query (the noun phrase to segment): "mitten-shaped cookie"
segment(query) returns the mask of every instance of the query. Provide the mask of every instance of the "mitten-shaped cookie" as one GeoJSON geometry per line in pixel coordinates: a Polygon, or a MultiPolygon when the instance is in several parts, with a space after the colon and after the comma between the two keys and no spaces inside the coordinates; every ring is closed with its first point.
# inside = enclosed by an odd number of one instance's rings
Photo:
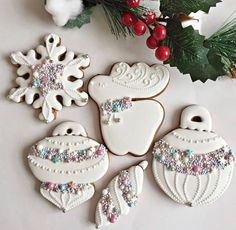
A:
{"type": "Polygon", "coordinates": [[[169,80],[169,73],[166,67],[159,65],[148,66],[146,63],[138,63],[131,66],[122,62],[114,65],[109,76],[103,75],[95,76],[90,82],[88,87],[90,96],[94,99],[98,106],[100,111],[100,124],[103,138],[110,151],[118,155],[124,155],[128,153],[131,153],[137,156],[143,155],[148,151],[156,132],[162,123],[164,116],[164,110],[161,104],[155,100],[151,98],[161,93],[167,85],[169,80]]]}
{"type": "Polygon", "coordinates": [[[141,163],[135,166],[130,167],[129,169],[120,171],[118,175],[112,179],[112,180],[108,185],[102,192],[102,195],[97,205],[95,217],[96,225],[97,228],[107,225],[111,223],[115,223],[121,216],[128,214],[131,208],[135,206],[137,202],[138,196],[142,191],[144,172],[147,166],[148,162],[143,160],[141,163]]]}
{"type": "Polygon", "coordinates": [[[94,186],[91,184],[101,178],[107,171],[109,162],[106,148],[101,144],[87,137],[85,130],[80,124],[73,122],[64,122],[55,128],[52,137],[48,137],[40,141],[32,147],[28,157],[29,165],[35,177],[42,182],[40,190],[41,194],[48,200],[64,211],[69,210],[84,202],[92,197],[95,191],[94,186]]]}
{"type": "Polygon", "coordinates": [[[157,182],[167,195],[177,202],[191,206],[207,204],[211,203],[218,199],[225,191],[228,187],[230,183],[233,171],[234,163],[233,164],[234,158],[232,151],[223,138],[212,131],[212,122],[210,114],[205,108],[198,105],[191,105],[183,110],[181,118],[180,128],[176,129],[165,136],[161,140],[157,141],[153,150],[153,170],[154,176],[157,182]]]}

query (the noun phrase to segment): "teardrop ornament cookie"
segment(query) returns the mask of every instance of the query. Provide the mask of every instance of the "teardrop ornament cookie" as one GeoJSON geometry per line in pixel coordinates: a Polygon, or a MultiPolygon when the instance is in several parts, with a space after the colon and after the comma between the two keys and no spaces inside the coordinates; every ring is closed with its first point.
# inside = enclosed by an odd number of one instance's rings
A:
{"type": "Polygon", "coordinates": [[[79,205],[92,197],[95,191],[95,189],[92,183],[100,179],[107,171],[109,162],[107,151],[103,145],[88,137],[84,128],[79,124],[75,122],[64,122],[55,128],[51,137],[47,137],[40,141],[32,147],[28,155],[28,161],[31,171],[38,180],[42,182],[40,189],[41,194],[48,200],[64,211],[69,210],[79,205]]]}
{"type": "Polygon", "coordinates": [[[190,206],[209,204],[217,200],[226,190],[230,184],[233,172],[235,158],[232,150],[227,144],[224,139],[212,131],[212,121],[210,113],[205,108],[198,105],[191,105],[183,110],[181,118],[180,128],[174,130],[156,142],[153,151],[153,163],[152,168],[155,179],[166,194],[175,201],[190,206]]]}
{"type": "Polygon", "coordinates": [[[99,200],[96,209],[95,217],[96,227],[99,228],[116,222],[121,216],[128,215],[129,211],[136,205],[138,197],[142,191],[143,183],[144,171],[148,165],[148,161],[142,161],[141,163],[135,166],[130,167],[129,169],[120,171],[118,175],[114,177],[105,189],[103,189],[101,198],[99,200]]]}

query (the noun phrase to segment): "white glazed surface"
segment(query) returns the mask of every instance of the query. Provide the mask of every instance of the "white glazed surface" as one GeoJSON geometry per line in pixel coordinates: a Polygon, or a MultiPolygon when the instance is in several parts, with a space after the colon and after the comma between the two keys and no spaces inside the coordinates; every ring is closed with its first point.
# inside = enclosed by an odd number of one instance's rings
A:
{"type": "MultiPolygon", "coordinates": [[[[108,74],[112,65],[119,61],[133,63],[142,61],[151,65],[157,62],[152,51],[145,46],[147,36],[116,40],[109,30],[104,16],[99,8],[93,9],[94,14],[91,19],[91,23],[84,26],[80,29],[69,30],[64,28],[55,26],[50,15],[44,10],[44,0],[0,0],[0,26],[1,30],[0,37],[1,42],[0,47],[1,82],[0,87],[0,144],[1,148],[0,173],[1,183],[0,210],[1,216],[0,220],[1,228],[7,230],[24,230],[28,229],[39,230],[66,230],[94,230],[94,211],[102,190],[109,182],[112,177],[116,175],[118,171],[136,164],[143,159],[127,155],[120,157],[109,153],[110,164],[109,171],[105,176],[96,182],[96,192],[93,198],[76,208],[65,214],[45,200],[39,193],[40,182],[33,177],[26,158],[31,143],[35,143],[43,137],[50,136],[53,129],[56,125],[66,120],[77,121],[85,127],[90,137],[102,144],[102,138],[100,133],[97,107],[93,100],[89,100],[89,104],[81,108],[74,106],[61,110],[56,121],[47,125],[37,120],[37,113],[28,106],[9,102],[6,98],[9,88],[13,87],[15,79],[15,70],[8,58],[10,53],[19,50],[26,50],[30,47],[36,47],[44,35],[52,32],[61,36],[63,44],[70,50],[89,54],[91,61],[91,66],[84,72],[85,92],[88,79],[97,74],[108,74]]],[[[131,230],[150,230],[154,228],[162,230],[190,230],[220,230],[224,229],[235,230],[236,183],[232,183],[222,197],[210,205],[189,208],[169,199],[155,183],[151,169],[151,150],[146,156],[150,164],[145,173],[144,188],[137,206],[125,217],[115,224],[103,229],[116,230],[126,229],[131,230]]],[[[235,129],[236,125],[235,115],[236,111],[236,82],[230,79],[214,82],[208,81],[205,85],[198,81],[194,83],[191,82],[189,75],[182,75],[177,69],[167,66],[170,72],[170,82],[167,88],[157,99],[165,108],[165,120],[157,135],[158,139],[179,125],[179,119],[182,109],[190,104],[202,104],[210,111],[214,120],[214,131],[222,136],[232,148],[236,149],[235,129]]],[[[235,0],[225,0],[211,10],[209,15],[203,19],[203,33],[209,36],[222,25],[235,9],[235,0]]],[[[236,179],[234,172],[232,182],[236,179]]]]}
{"type": "Polygon", "coordinates": [[[82,68],[89,67],[90,60],[88,56],[83,54],[79,54],[75,58],[75,53],[71,51],[67,51],[65,47],[61,45],[61,38],[55,34],[50,34],[44,37],[45,45],[40,45],[34,50],[29,50],[26,55],[21,52],[16,52],[11,54],[11,60],[14,65],[17,65],[17,73],[18,77],[16,79],[17,88],[11,88],[8,98],[18,103],[24,99],[27,104],[32,105],[34,109],[41,109],[41,112],[38,117],[43,121],[50,122],[56,118],[56,111],[62,110],[63,106],[71,106],[73,100],[77,106],[83,106],[87,104],[88,100],[88,96],[86,92],[78,91],[83,85],[83,73],[82,68]],[[39,88],[30,86],[33,78],[32,66],[36,66],[44,63],[46,59],[50,59],[55,64],[60,64],[64,66],[64,70],[60,78],[63,89],[52,90],[44,97],[40,91],[39,88]],[[72,75],[77,81],[72,82],[67,79],[72,75]],[[64,60],[60,60],[60,56],[65,54],[64,60]],[[62,102],[58,101],[57,96],[61,96],[62,102]],[[25,74],[29,74],[29,78],[24,79],[25,74]],[[40,58],[36,57],[36,53],[41,54],[40,58]],[[34,97],[38,94],[38,98],[34,97]]]}
{"type": "MultiPolygon", "coordinates": [[[[81,183],[91,183],[96,181],[102,177],[106,172],[108,168],[109,163],[108,154],[106,153],[101,157],[96,158],[98,159],[93,159],[80,162],[81,163],[76,162],[64,163],[62,162],[54,163],[49,160],[34,156],[28,156],[29,165],[35,177],[39,180],[43,182],[52,182],[62,184],[72,182],[70,181],[81,183]]],[[[48,137],[40,141],[36,145],[38,150],[45,147],[58,149],[63,151],[69,149],[69,151],[79,150],[83,150],[92,147],[99,146],[99,143],[87,137],[79,136],[74,136],[76,133],[86,135],[84,128],[77,123],[73,122],[65,122],[56,127],[53,132],[53,135],[63,134],[68,129],[75,130],[70,135],[60,136],[48,137]]]]}
{"type": "Polygon", "coordinates": [[[47,190],[40,188],[40,192],[44,198],[45,198],[51,202],[64,212],[72,209],[88,200],[94,195],[95,191],[95,189],[93,185],[92,184],[88,184],[88,187],[79,194],[61,193],[48,190],[47,190]]]}
{"type": "MultiPolygon", "coordinates": [[[[153,158],[153,163],[152,167],[154,176],[157,182],[166,194],[174,200],[180,203],[191,206],[209,204],[215,201],[223,194],[230,184],[232,178],[234,163],[232,163],[223,170],[217,169],[217,171],[206,175],[200,175],[196,176],[183,174],[175,171],[168,170],[164,165],[153,158]]],[[[161,139],[165,140],[169,145],[181,150],[185,150],[189,149],[194,151],[197,154],[204,153],[208,153],[227,145],[224,139],[213,132],[212,131],[212,121],[209,112],[203,107],[197,105],[193,105],[184,109],[181,115],[181,121],[180,126],[188,129],[179,128],[166,135],[161,139]],[[197,122],[191,121],[191,118],[197,116],[202,118],[202,122],[197,122]],[[201,130],[208,130],[206,131],[199,131],[201,130]]]]}
{"type": "Polygon", "coordinates": [[[169,73],[165,66],[158,65],[154,65],[150,67],[144,63],[138,63],[130,66],[126,63],[121,62],[114,65],[109,76],[101,75],[95,76],[90,82],[88,87],[90,96],[94,99],[99,107],[109,99],[120,99],[124,97],[130,97],[133,99],[140,99],[137,101],[133,101],[133,106],[130,108],[115,115],[120,119],[120,123],[105,124],[104,120],[104,116],[100,113],[100,124],[103,137],[106,144],[110,151],[118,155],[124,155],[128,153],[131,153],[138,156],[145,154],[148,150],[152,142],[156,132],[160,126],[164,117],[164,110],[160,103],[154,100],[146,100],[149,98],[159,94],[165,89],[169,81],[169,73]]]}
{"type": "MultiPolygon", "coordinates": [[[[122,196],[122,194],[120,191],[118,181],[119,175],[116,175],[110,182],[106,188],[108,188],[111,194],[112,199],[115,205],[120,211],[120,215],[119,220],[123,216],[128,214],[132,208],[129,207],[122,196]]],[[[147,161],[143,161],[138,165],[130,167],[128,170],[130,177],[130,182],[131,182],[134,193],[134,194],[138,196],[142,191],[144,175],[144,170],[146,169],[147,165],[147,161]]],[[[107,219],[106,215],[103,214],[102,210],[102,206],[99,200],[96,209],[95,217],[96,227],[98,228],[103,227],[110,224],[110,223],[107,219]]]]}

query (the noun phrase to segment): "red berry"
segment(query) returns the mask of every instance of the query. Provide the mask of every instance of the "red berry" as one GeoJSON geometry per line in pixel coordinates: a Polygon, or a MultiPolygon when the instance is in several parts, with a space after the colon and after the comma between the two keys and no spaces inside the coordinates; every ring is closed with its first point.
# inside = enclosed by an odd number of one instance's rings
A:
{"type": "Polygon", "coordinates": [[[130,26],[133,24],[133,15],[132,15],[129,13],[124,13],[122,17],[122,24],[129,27],[130,26]]]}
{"type": "Polygon", "coordinates": [[[167,34],[166,27],[162,25],[157,25],[153,30],[153,34],[152,34],[156,39],[161,41],[161,40],[165,39],[165,38],[167,34]]]}
{"type": "Polygon", "coordinates": [[[146,24],[144,22],[140,21],[139,21],[135,23],[133,27],[133,32],[138,36],[139,36],[143,35],[146,31],[146,24]]]}
{"type": "Polygon", "coordinates": [[[135,8],[139,6],[140,2],[140,0],[127,0],[127,4],[132,8],[135,8]]]}
{"type": "Polygon", "coordinates": [[[160,47],[156,49],[155,54],[156,58],[162,61],[165,61],[169,58],[170,54],[170,49],[168,47],[164,46],[160,46],[160,47]]]}
{"type": "Polygon", "coordinates": [[[145,20],[146,24],[154,24],[152,23],[156,22],[156,14],[153,12],[148,12],[145,16],[145,20]]]}
{"type": "Polygon", "coordinates": [[[157,48],[159,44],[159,40],[158,42],[153,36],[149,36],[151,37],[148,37],[147,41],[146,39],[146,44],[148,48],[153,49],[157,48]]]}

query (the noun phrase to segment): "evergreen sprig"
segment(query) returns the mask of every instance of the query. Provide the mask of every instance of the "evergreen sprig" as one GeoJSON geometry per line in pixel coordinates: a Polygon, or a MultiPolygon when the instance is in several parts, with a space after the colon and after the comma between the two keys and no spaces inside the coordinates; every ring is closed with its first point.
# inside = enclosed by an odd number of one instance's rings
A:
{"type": "Polygon", "coordinates": [[[236,19],[234,19],[228,23],[220,29],[207,39],[205,40],[204,45],[204,46],[208,48],[217,55],[221,57],[221,61],[224,65],[224,69],[228,75],[235,75],[236,59],[236,19]]]}
{"type": "MultiPolygon", "coordinates": [[[[160,6],[161,16],[157,18],[155,23],[147,26],[151,34],[154,26],[164,23],[167,29],[167,38],[160,44],[168,46],[171,51],[171,56],[165,63],[178,68],[181,72],[185,74],[189,73],[193,81],[200,80],[204,82],[208,79],[214,80],[219,76],[227,74],[227,75],[236,77],[236,19],[227,24],[207,39],[191,26],[184,28],[182,26],[182,21],[192,19],[188,14],[201,10],[208,13],[210,8],[215,6],[222,0],[160,0],[161,5],[160,6]]],[[[111,33],[115,35],[117,39],[121,36],[125,37],[134,35],[131,27],[127,27],[122,24],[122,16],[127,12],[135,16],[135,18],[145,22],[145,14],[151,11],[148,8],[141,6],[134,8],[129,7],[126,0],[83,0],[85,9],[79,16],[69,21],[66,26],[69,27],[81,27],[84,23],[90,23],[91,7],[98,5],[100,5],[107,20],[111,33]]]]}

